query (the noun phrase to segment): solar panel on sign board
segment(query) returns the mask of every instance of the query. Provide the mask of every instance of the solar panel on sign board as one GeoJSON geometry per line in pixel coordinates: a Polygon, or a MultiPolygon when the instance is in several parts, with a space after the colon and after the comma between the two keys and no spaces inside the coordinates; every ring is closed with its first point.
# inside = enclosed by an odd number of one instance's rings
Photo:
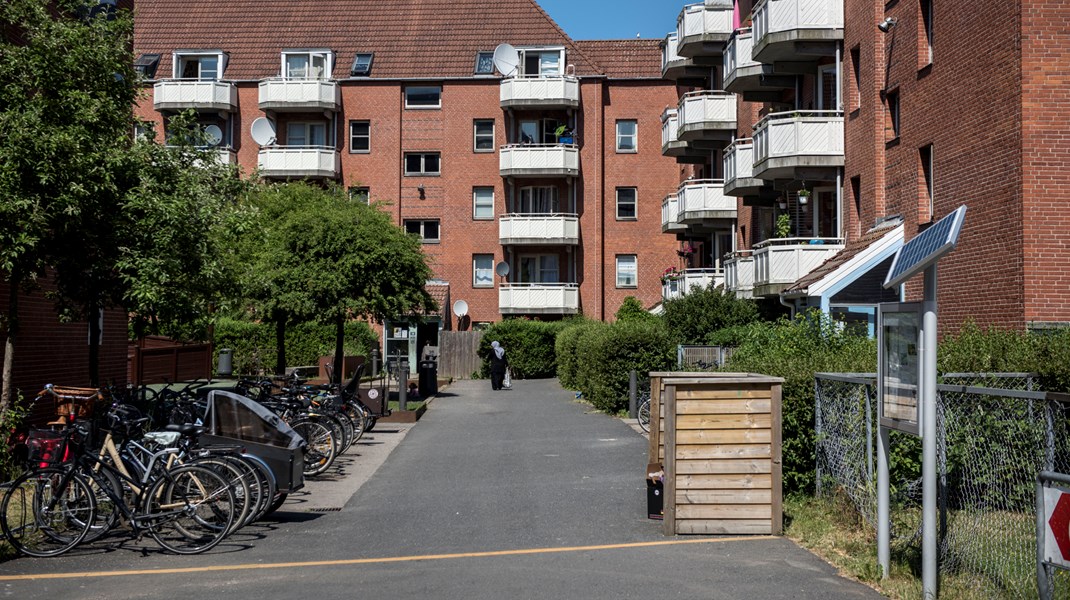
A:
{"type": "Polygon", "coordinates": [[[967,206],[963,205],[905,244],[896,254],[883,285],[885,289],[902,283],[937,260],[956,246],[961,229],[967,206]]]}

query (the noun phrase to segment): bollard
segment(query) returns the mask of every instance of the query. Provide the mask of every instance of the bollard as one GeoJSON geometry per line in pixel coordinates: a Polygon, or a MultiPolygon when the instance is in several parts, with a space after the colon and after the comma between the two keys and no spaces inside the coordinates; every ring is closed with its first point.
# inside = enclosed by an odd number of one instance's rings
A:
{"type": "Polygon", "coordinates": [[[370,374],[373,378],[379,376],[379,362],[380,358],[378,349],[374,348],[370,351],[371,370],[370,374]]]}
{"type": "Polygon", "coordinates": [[[637,419],[637,412],[638,408],[637,403],[637,372],[631,369],[629,379],[629,415],[631,419],[637,419]]]}
{"type": "Polygon", "coordinates": [[[409,367],[407,360],[400,360],[398,363],[398,382],[399,390],[398,394],[399,402],[399,411],[403,411],[407,410],[407,394],[409,367]]]}

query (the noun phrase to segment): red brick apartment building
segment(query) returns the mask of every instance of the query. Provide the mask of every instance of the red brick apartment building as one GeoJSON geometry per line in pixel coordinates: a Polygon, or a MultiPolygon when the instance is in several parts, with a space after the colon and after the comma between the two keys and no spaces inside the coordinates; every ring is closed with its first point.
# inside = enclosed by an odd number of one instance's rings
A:
{"type": "MultiPolygon", "coordinates": [[[[971,317],[984,327],[1041,328],[1070,324],[1070,190],[1070,7],[1062,0],[979,1],[966,4],[924,0],[743,0],[709,0],[683,8],[674,31],[664,41],[663,74],[683,87],[678,104],[663,114],[663,153],[693,166],[676,194],[665,199],[662,227],[693,249],[699,243],[717,252],[696,257],[681,284],[713,274],[739,295],[774,298],[797,309],[813,306],[857,321],[872,321],[875,303],[900,299],[880,288],[893,252],[931,223],[965,203],[969,208],[958,248],[939,263],[939,299],[942,332],[954,331],[971,317]],[[784,213],[790,218],[788,235],[776,235],[776,219],[784,213]],[[694,207],[721,209],[694,219],[694,207]]],[[[907,299],[920,297],[920,281],[911,281],[901,293],[907,299]]]]}
{"type": "MultiPolygon", "coordinates": [[[[436,277],[438,298],[450,304],[463,299],[470,308],[460,324],[444,305],[439,327],[451,328],[516,316],[549,319],[575,314],[610,320],[626,296],[635,295],[649,308],[662,300],[660,274],[676,258],[674,241],[659,234],[663,190],[675,186],[681,175],[673,160],[662,156],[658,112],[678,98],[675,84],[661,77],[659,40],[574,41],[532,0],[309,0],[290,2],[191,0],[137,0],[135,12],[135,55],[149,83],[137,115],[161,128],[175,111],[195,109],[202,123],[218,140],[219,157],[270,180],[303,179],[337,182],[357,194],[385,204],[402,226],[422,237],[436,277]],[[494,51],[500,44],[511,44],[515,73],[495,69],[494,51]],[[509,267],[507,277],[494,272],[501,262],[509,267]]],[[[387,323],[387,342],[405,340],[410,332],[387,323]]],[[[421,327],[419,347],[437,335],[421,327]]]]}

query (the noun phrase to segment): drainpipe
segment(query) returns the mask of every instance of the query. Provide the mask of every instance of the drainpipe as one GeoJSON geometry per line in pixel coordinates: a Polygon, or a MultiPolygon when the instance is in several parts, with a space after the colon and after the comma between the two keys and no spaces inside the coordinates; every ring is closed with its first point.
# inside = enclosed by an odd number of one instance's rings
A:
{"type": "Polygon", "coordinates": [[[794,319],[797,311],[797,307],[795,303],[787,303],[782,295],[778,295],[778,299],[780,304],[790,309],[790,318],[794,319]]]}

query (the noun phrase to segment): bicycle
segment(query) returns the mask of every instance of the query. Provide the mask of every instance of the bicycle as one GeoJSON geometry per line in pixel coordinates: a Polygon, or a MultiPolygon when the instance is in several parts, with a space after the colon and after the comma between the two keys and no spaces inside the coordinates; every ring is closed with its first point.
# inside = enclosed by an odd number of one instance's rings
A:
{"type": "Polygon", "coordinates": [[[637,411],[637,419],[638,423],[645,433],[650,431],[650,420],[651,398],[650,392],[648,390],[640,393],[639,399],[640,401],[637,411]]]}

